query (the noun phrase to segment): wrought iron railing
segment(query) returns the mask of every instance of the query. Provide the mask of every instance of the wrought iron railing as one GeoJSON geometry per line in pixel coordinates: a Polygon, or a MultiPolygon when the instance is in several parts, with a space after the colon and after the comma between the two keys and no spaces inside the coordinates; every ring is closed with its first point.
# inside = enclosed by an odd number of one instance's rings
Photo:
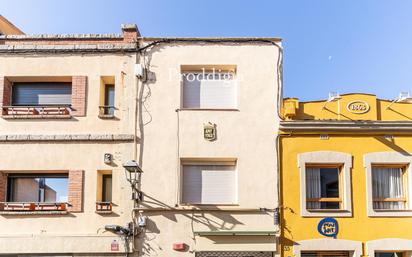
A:
{"type": "Polygon", "coordinates": [[[96,202],[96,212],[111,212],[112,210],[112,202],[96,202]]]}
{"type": "Polygon", "coordinates": [[[16,117],[27,116],[37,116],[42,117],[59,116],[70,115],[70,105],[50,105],[48,106],[3,106],[3,115],[8,116],[16,117]]]}
{"type": "Polygon", "coordinates": [[[114,115],[115,107],[113,106],[99,106],[99,116],[102,117],[114,117],[114,115]]]}
{"type": "Polygon", "coordinates": [[[44,203],[46,202],[0,202],[0,211],[18,212],[25,211],[67,211],[70,204],[66,202],[44,203]]]}

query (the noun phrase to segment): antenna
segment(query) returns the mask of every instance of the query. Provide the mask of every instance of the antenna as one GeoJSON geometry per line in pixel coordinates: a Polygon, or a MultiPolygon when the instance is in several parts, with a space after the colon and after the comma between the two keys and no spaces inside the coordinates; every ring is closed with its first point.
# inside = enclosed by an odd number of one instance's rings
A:
{"type": "Polygon", "coordinates": [[[401,92],[399,95],[397,103],[398,102],[408,102],[408,103],[412,102],[412,98],[409,93],[410,92],[401,92]]]}
{"type": "Polygon", "coordinates": [[[330,102],[335,101],[341,99],[341,97],[339,93],[337,92],[329,92],[329,96],[327,102],[330,102]]]}
{"type": "Polygon", "coordinates": [[[398,98],[397,98],[390,103],[385,109],[390,109],[390,108],[395,102],[400,103],[412,103],[412,97],[411,97],[409,92],[400,92],[398,98]]]}
{"type": "Polygon", "coordinates": [[[322,108],[322,110],[326,108],[327,103],[335,101],[342,99],[341,98],[340,94],[337,92],[329,92],[328,100],[325,102],[322,108]]]}

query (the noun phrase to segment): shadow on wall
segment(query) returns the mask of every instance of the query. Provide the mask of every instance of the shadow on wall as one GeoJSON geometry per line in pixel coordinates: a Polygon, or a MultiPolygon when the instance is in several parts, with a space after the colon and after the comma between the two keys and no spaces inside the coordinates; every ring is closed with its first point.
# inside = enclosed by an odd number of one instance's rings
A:
{"type": "Polygon", "coordinates": [[[396,146],[395,139],[393,138],[388,138],[388,139],[383,136],[375,136],[374,138],[378,141],[382,143],[395,151],[405,156],[411,156],[411,154],[406,150],[397,145],[396,146]]]}
{"type": "MultiPolygon", "coordinates": [[[[162,251],[163,249],[156,241],[157,237],[161,232],[156,223],[150,218],[152,217],[161,216],[175,223],[178,223],[177,215],[189,219],[192,233],[192,237],[191,238],[193,242],[195,241],[194,228],[194,224],[200,224],[206,227],[211,231],[229,230],[233,229],[238,225],[242,225],[243,223],[236,219],[229,213],[219,212],[220,208],[215,208],[216,212],[212,213],[214,209],[208,210],[207,214],[200,212],[188,210],[182,211],[157,200],[154,198],[145,194],[144,197],[145,201],[141,203],[141,207],[152,208],[164,208],[169,210],[167,211],[162,210],[156,211],[154,210],[149,213],[144,213],[148,217],[145,230],[142,234],[138,236],[137,241],[138,251],[148,255],[159,255],[158,251],[162,251]]],[[[185,251],[189,251],[189,247],[185,247],[185,251]]],[[[239,213],[240,216],[243,213],[239,213]]]]}

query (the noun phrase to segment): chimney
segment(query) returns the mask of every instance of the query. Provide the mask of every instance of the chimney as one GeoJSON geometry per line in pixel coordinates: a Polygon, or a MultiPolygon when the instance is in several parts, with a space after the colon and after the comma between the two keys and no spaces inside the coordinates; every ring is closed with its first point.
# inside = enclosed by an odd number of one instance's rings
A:
{"type": "Polygon", "coordinates": [[[139,37],[141,36],[136,24],[122,24],[121,26],[123,35],[123,39],[125,43],[133,43],[137,42],[137,37],[139,37]]]}

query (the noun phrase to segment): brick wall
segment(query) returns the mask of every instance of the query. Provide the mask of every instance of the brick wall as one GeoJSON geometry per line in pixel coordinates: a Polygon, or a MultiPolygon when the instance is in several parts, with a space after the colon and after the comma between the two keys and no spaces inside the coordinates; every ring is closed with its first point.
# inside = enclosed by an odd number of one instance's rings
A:
{"type": "Polygon", "coordinates": [[[72,79],[72,112],[71,112],[73,116],[85,116],[86,114],[86,105],[87,99],[86,101],[87,81],[87,76],[73,76],[72,79]]]}
{"type": "Polygon", "coordinates": [[[137,40],[137,35],[136,31],[125,30],[123,35],[124,37],[124,42],[129,43],[135,43],[137,40]]]}
{"type": "MultiPolygon", "coordinates": [[[[11,91],[12,83],[5,77],[0,77],[0,106],[7,106],[11,105],[11,91]]],[[[0,112],[3,113],[3,111],[0,112]]]]}
{"type": "Polygon", "coordinates": [[[7,174],[0,172],[0,202],[4,202],[6,201],[6,197],[7,179],[7,174]]]}
{"type": "Polygon", "coordinates": [[[73,205],[68,209],[72,212],[82,212],[83,210],[83,203],[84,189],[83,191],[84,183],[84,171],[82,170],[71,170],[69,171],[68,192],[68,200],[71,205],[73,205]]]}
{"type": "Polygon", "coordinates": [[[133,43],[137,42],[137,37],[141,35],[140,34],[136,25],[132,24],[131,24],[122,25],[123,41],[126,43],[133,43]]]}

